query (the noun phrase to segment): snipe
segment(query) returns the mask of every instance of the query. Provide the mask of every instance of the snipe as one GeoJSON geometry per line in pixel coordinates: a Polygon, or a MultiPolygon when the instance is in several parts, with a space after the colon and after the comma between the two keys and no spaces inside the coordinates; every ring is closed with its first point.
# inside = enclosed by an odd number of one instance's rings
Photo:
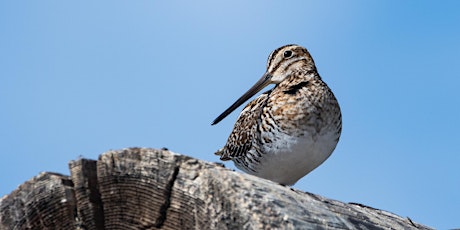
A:
{"type": "Polygon", "coordinates": [[[286,185],[291,185],[320,165],[331,155],[339,140],[342,128],[341,113],[339,105],[333,93],[319,75],[310,53],[303,47],[296,45],[286,45],[275,50],[269,55],[265,74],[242,96],[233,104],[212,122],[213,125],[218,123],[239,106],[269,84],[276,84],[273,88],[262,94],[245,106],[237,120],[225,146],[215,153],[223,160],[232,160],[239,169],[248,173],[286,185]]]}

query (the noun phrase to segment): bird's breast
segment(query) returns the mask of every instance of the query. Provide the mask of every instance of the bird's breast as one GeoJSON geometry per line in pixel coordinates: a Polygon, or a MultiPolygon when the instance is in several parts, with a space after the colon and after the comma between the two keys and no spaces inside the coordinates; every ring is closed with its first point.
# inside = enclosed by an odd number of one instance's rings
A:
{"type": "Polygon", "coordinates": [[[336,146],[337,140],[332,133],[327,133],[320,135],[314,136],[306,132],[301,136],[293,136],[280,132],[273,132],[260,134],[262,139],[270,139],[270,143],[265,143],[257,148],[263,151],[263,157],[260,161],[260,165],[254,174],[261,177],[284,184],[289,185],[293,184],[302,177],[310,172],[317,167],[329,157],[336,146]]]}

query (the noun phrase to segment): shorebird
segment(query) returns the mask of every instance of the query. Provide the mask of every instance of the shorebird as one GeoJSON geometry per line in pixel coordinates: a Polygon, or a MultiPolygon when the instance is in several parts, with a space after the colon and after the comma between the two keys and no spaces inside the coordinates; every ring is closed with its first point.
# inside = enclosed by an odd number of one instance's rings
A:
{"type": "Polygon", "coordinates": [[[273,88],[263,93],[255,99],[247,104],[240,114],[224,147],[218,150],[215,154],[220,156],[221,161],[232,160],[239,169],[250,174],[277,182],[284,185],[292,185],[321,164],[331,155],[339,140],[342,127],[340,106],[331,90],[318,74],[314,61],[306,48],[293,44],[283,46],[273,51],[268,58],[266,71],[256,83],[233,104],[213,121],[212,126],[219,122],[246,101],[268,85],[275,84],[273,88]]]}

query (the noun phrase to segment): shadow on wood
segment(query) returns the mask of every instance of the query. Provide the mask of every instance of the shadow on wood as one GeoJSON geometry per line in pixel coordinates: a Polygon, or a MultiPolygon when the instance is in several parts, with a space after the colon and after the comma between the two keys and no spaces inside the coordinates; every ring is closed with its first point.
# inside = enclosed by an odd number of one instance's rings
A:
{"type": "Polygon", "coordinates": [[[256,177],[231,171],[217,164],[202,161],[165,150],[138,148],[132,148],[116,151],[110,151],[101,155],[98,160],[79,159],[69,163],[71,177],[53,173],[43,173],[22,184],[14,191],[0,200],[0,229],[165,229],[313,229],[430,229],[407,218],[403,218],[391,213],[358,204],[349,204],[324,198],[320,196],[296,190],[256,177]]]}

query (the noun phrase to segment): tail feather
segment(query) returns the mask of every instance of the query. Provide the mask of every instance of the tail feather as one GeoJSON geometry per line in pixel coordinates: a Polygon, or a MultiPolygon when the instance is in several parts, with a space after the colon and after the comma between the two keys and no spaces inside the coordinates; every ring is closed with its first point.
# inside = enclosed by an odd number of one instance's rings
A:
{"type": "Polygon", "coordinates": [[[222,148],[218,150],[213,154],[220,156],[220,159],[224,161],[227,161],[232,159],[228,156],[228,154],[226,150],[225,152],[225,148],[222,148]]]}

